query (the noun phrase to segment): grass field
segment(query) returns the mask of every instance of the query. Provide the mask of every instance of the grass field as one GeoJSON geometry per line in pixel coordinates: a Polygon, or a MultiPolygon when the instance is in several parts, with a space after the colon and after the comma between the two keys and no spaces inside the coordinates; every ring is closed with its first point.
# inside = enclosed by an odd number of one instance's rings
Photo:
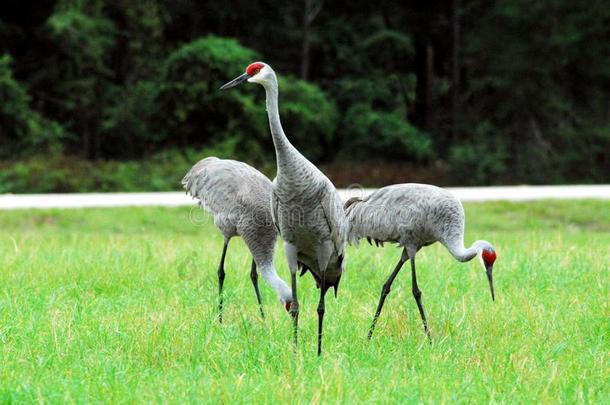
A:
{"type": "MultiPolygon", "coordinates": [[[[292,352],[291,320],[267,284],[261,284],[267,319],[261,321],[248,275],[250,258],[241,240],[231,241],[227,262],[225,324],[216,322],[217,285],[216,270],[223,240],[210,221],[191,208],[144,208],[26,211],[0,211],[0,402],[80,403],[85,402],[320,403],[389,402],[610,403],[610,310],[609,306],[610,226],[610,203],[589,201],[467,204],[467,244],[476,239],[489,239],[499,251],[495,267],[496,301],[492,303],[485,274],[478,260],[460,265],[439,244],[423,249],[418,256],[418,278],[434,342],[428,345],[411,291],[409,271],[403,271],[395,283],[371,343],[365,337],[384,281],[401,254],[396,247],[348,249],[347,271],[340,286],[338,299],[328,297],[323,358],[315,357],[318,294],[310,275],[298,280],[301,305],[300,344],[296,355],[292,352]]],[[[277,253],[278,273],[286,280],[290,280],[281,248],[277,253]]]]}

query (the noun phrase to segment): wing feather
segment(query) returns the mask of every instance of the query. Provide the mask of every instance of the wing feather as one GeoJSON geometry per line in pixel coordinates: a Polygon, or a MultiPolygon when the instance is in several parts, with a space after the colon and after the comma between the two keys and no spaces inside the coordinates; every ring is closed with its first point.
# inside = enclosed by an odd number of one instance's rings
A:
{"type": "Polygon", "coordinates": [[[326,188],[326,192],[321,201],[321,208],[330,232],[330,237],[336,252],[339,256],[343,256],[348,235],[348,223],[340,197],[334,188],[331,183],[330,186],[326,188]]]}
{"type": "Polygon", "coordinates": [[[189,195],[199,200],[201,206],[213,215],[222,214],[228,215],[238,213],[244,206],[251,207],[264,207],[268,212],[272,189],[271,181],[261,173],[247,164],[232,160],[225,160],[214,157],[208,157],[196,163],[182,179],[182,184],[189,195]]]}
{"type": "Polygon", "coordinates": [[[348,240],[350,244],[358,245],[358,240],[362,238],[373,239],[376,243],[387,241],[402,243],[415,235],[425,239],[439,236],[444,223],[454,223],[444,217],[448,215],[452,218],[460,213],[461,205],[457,199],[445,190],[434,186],[421,184],[398,184],[379,189],[365,198],[350,200],[345,209],[350,226],[348,240]]]}
{"type": "MultiPolygon", "coordinates": [[[[280,234],[280,227],[278,221],[278,209],[279,201],[275,193],[276,192],[272,192],[271,199],[271,215],[272,221],[278,234],[280,234]]],[[[275,181],[277,180],[274,179],[272,184],[274,188],[275,186],[275,181]]]]}
{"type": "Polygon", "coordinates": [[[371,239],[377,241],[399,241],[403,235],[404,230],[410,226],[409,221],[413,217],[411,211],[415,208],[416,196],[409,188],[402,185],[383,187],[361,200],[351,201],[349,205],[346,204],[346,212],[350,226],[348,240],[350,244],[358,245],[358,241],[362,238],[371,239]]]}

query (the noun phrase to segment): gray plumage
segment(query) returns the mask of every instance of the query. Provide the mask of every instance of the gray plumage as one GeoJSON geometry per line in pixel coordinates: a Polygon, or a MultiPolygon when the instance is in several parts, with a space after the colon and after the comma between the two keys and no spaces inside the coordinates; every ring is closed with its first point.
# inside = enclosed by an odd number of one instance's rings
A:
{"type": "Polygon", "coordinates": [[[415,273],[415,255],[418,250],[437,241],[444,245],[451,254],[460,262],[468,261],[480,254],[487,273],[493,298],[492,270],[495,257],[495,251],[489,242],[481,240],[474,242],[470,248],[464,248],[464,231],[465,219],[463,207],[459,200],[449,192],[436,186],[421,184],[398,184],[379,189],[365,198],[352,198],[345,203],[346,214],[350,225],[348,239],[351,244],[358,245],[360,239],[365,238],[370,242],[374,240],[376,244],[392,242],[404,247],[402,257],[394,271],[384,286],[376,314],[368,337],[370,337],[390,287],[399,270],[406,260],[411,259],[413,290],[424,325],[425,331],[429,333],[421,299],[421,293],[417,285],[415,273]]]}
{"type": "Polygon", "coordinates": [[[275,224],[284,241],[287,259],[291,274],[293,301],[291,312],[294,318],[295,340],[298,321],[298,300],[296,290],[296,275],[299,266],[312,273],[321,291],[318,308],[319,320],[318,355],[321,350],[322,321],[324,313],[324,296],[329,287],[335,287],[335,293],[343,271],[343,263],[347,233],[347,222],[340,198],[335,188],[328,178],[310,162],[289,142],[281,126],[278,107],[278,87],[277,78],[270,66],[261,62],[255,62],[248,67],[245,74],[224,85],[223,89],[232,87],[246,80],[250,82],[260,84],[265,88],[267,112],[276,155],[277,167],[277,176],[273,184],[272,210],[275,224]]]}
{"type": "Polygon", "coordinates": [[[452,194],[441,188],[430,185],[420,184],[398,184],[381,188],[363,199],[350,199],[346,204],[346,212],[350,225],[348,239],[350,243],[357,246],[360,239],[367,238],[381,242],[393,242],[405,247],[409,247],[418,250],[422,247],[438,241],[444,244],[449,249],[459,255],[460,251],[456,249],[463,240],[464,224],[464,213],[462,205],[452,194]]]}
{"type": "MultiPolygon", "coordinates": [[[[279,161],[277,177],[274,181],[274,193],[272,199],[272,211],[275,223],[285,243],[296,250],[297,263],[311,272],[315,279],[319,288],[337,287],[342,274],[347,232],[347,224],[340,199],[332,183],[314,166],[299,154],[279,161]]],[[[289,267],[294,267],[294,263],[289,263],[289,267]]]]}
{"type": "Polygon", "coordinates": [[[201,207],[212,215],[215,224],[224,236],[225,245],[221,262],[222,272],[219,267],[221,290],[224,277],[224,255],[230,239],[235,236],[241,236],[253,256],[253,271],[255,274],[255,266],[259,268],[265,280],[276,292],[282,303],[289,305],[292,299],[290,290],[286,283],[277,276],[274,266],[274,254],[277,236],[276,229],[272,222],[271,209],[272,183],[267,177],[247,164],[232,160],[224,160],[209,156],[195,164],[181,181],[188,194],[198,199],[201,207]]]}

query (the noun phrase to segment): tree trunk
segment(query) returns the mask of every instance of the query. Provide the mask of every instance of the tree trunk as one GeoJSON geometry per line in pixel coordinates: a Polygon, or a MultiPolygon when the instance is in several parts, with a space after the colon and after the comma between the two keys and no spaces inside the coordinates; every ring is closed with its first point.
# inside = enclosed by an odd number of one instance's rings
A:
{"type": "Polygon", "coordinates": [[[451,137],[454,142],[458,136],[458,123],[460,112],[460,106],[461,102],[460,97],[460,75],[461,69],[460,54],[461,30],[459,14],[460,12],[460,4],[459,0],[452,0],[451,7],[452,42],[452,70],[451,75],[452,79],[451,92],[451,137]]]}
{"type": "Polygon", "coordinates": [[[90,140],[89,131],[87,130],[83,132],[82,139],[82,156],[85,160],[90,158],[90,140]]]}
{"type": "Polygon", "coordinates": [[[303,25],[302,29],[303,31],[301,57],[301,79],[307,80],[309,76],[310,60],[311,34],[311,26],[322,7],[322,0],[304,0],[303,25]]]}
{"type": "Polygon", "coordinates": [[[416,45],[416,70],[417,80],[416,91],[415,114],[414,120],[419,127],[427,131],[431,126],[432,94],[434,75],[434,49],[429,39],[420,37],[416,45]]]}

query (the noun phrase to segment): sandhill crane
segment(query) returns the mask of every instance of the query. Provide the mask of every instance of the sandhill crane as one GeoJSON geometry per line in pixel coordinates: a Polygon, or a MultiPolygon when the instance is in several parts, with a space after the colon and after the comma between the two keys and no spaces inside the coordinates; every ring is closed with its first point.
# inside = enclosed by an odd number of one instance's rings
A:
{"type": "Polygon", "coordinates": [[[218,271],[219,291],[219,319],[222,323],[223,293],[223,285],[225,277],[224,264],[228,245],[231,238],[235,236],[241,236],[253,256],[250,274],[257,298],[261,315],[264,319],[264,314],[258,285],[257,266],[259,267],[265,281],[274,289],[283,305],[289,310],[292,300],[292,294],[288,286],[276,273],[274,265],[274,255],[277,233],[272,221],[271,210],[272,183],[267,177],[247,164],[232,160],[225,160],[214,157],[208,157],[195,164],[181,181],[188,194],[198,199],[201,207],[213,216],[214,222],[224,236],[224,243],[218,271]]]}
{"type": "Polygon", "coordinates": [[[482,240],[475,241],[469,248],[464,248],[464,229],[465,221],[463,207],[459,200],[446,190],[431,185],[417,184],[398,184],[379,189],[365,198],[352,197],[345,204],[346,213],[350,224],[348,239],[350,243],[357,246],[360,239],[365,238],[371,243],[372,238],[378,246],[386,242],[396,243],[403,247],[401,258],[382,288],[381,295],[368,336],[371,338],[378,318],[393,282],[404,263],[410,258],[412,277],[412,291],[422,319],[426,335],[430,338],[427,322],[416,278],[415,257],[418,250],[438,241],[460,262],[466,262],[479,255],[485,268],[493,300],[495,300],[492,274],[493,266],[496,256],[495,250],[489,242],[482,240]]]}
{"type": "Polygon", "coordinates": [[[315,279],[320,292],[320,298],[317,311],[319,316],[318,329],[318,355],[321,355],[322,328],[325,309],[324,297],[330,286],[335,287],[335,296],[342,273],[347,231],[347,223],[340,198],[335,188],[329,179],[300,153],[288,140],[281,126],[278,108],[278,84],[276,75],[270,66],[261,62],[255,62],[248,66],[245,73],[222,86],[221,89],[228,89],[246,81],[262,85],[266,92],[266,105],[277,161],[277,176],[274,182],[274,191],[272,201],[272,209],[275,223],[284,241],[286,255],[291,274],[293,302],[290,310],[293,317],[294,327],[294,342],[296,348],[297,338],[299,306],[297,296],[296,274],[299,266],[305,271],[309,270],[315,279]]]}

